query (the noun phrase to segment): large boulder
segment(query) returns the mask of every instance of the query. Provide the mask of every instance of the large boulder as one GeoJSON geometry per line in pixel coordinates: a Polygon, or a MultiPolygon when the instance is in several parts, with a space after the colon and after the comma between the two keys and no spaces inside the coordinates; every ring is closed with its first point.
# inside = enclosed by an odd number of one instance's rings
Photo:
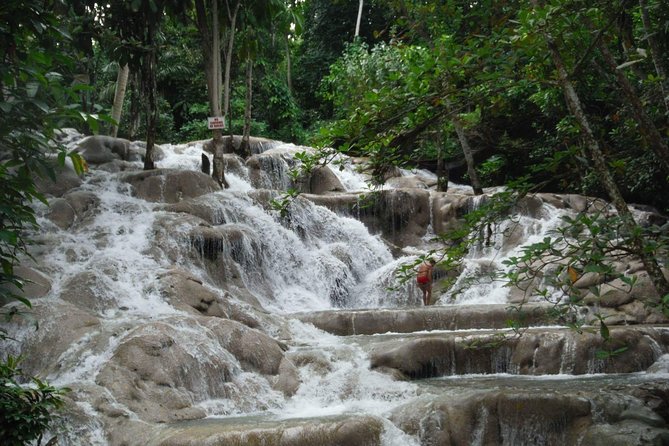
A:
{"type": "Polygon", "coordinates": [[[71,165],[67,164],[61,166],[54,160],[50,163],[56,177],[41,176],[35,177],[35,181],[36,189],[41,193],[48,196],[59,197],[78,187],[83,183],[83,179],[75,172],[71,165]]]}
{"type": "Polygon", "coordinates": [[[33,301],[31,310],[29,314],[21,314],[22,308],[18,308],[19,314],[12,317],[11,321],[3,325],[12,339],[7,339],[1,342],[1,350],[8,354],[20,355],[24,358],[21,364],[23,371],[29,374],[43,377],[57,371],[62,367],[66,368],[72,366],[63,355],[70,350],[80,341],[100,329],[100,320],[88,312],[75,305],[65,302],[40,299],[33,301]],[[35,324],[35,321],[39,322],[39,330],[35,324]]]}
{"type": "Polygon", "coordinates": [[[228,399],[227,411],[252,410],[264,404],[263,398],[271,399],[270,381],[279,382],[281,374],[291,375],[290,366],[284,364],[283,346],[268,336],[234,321],[209,317],[187,317],[179,316],[141,325],[130,332],[120,341],[112,356],[97,375],[96,383],[108,389],[115,399],[127,407],[141,419],[150,422],[167,422],[203,418],[207,413],[196,403],[211,399],[228,399]]]}
{"type": "Polygon", "coordinates": [[[184,270],[178,269],[172,269],[158,276],[159,287],[161,294],[171,305],[180,310],[207,316],[226,318],[237,321],[251,328],[259,328],[261,324],[261,317],[250,308],[245,308],[228,294],[223,292],[223,296],[211,289],[204,286],[203,282],[184,270]]]}
{"type": "Polygon", "coordinates": [[[401,340],[388,341],[374,345],[370,357],[371,368],[395,369],[410,378],[426,378],[446,375],[504,373],[511,373],[525,375],[615,373],[627,373],[643,371],[650,367],[666,349],[667,335],[658,329],[635,327],[615,327],[610,330],[610,340],[606,343],[599,334],[586,332],[578,333],[567,330],[529,330],[519,337],[501,338],[492,334],[477,334],[447,333],[435,336],[416,336],[401,340]],[[599,356],[598,352],[613,351],[622,349],[617,355],[599,356]]]}
{"type": "Polygon", "coordinates": [[[542,445],[577,444],[584,427],[592,424],[590,403],[585,399],[570,395],[564,396],[554,392],[539,395],[530,393],[495,391],[487,392],[473,390],[465,392],[435,396],[426,396],[394,410],[390,419],[405,432],[419,437],[421,444],[438,445],[466,446],[474,444],[497,445],[542,445]]]}
{"type": "Polygon", "coordinates": [[[321,418],[283,421],[279,424],[255,421],[245,422],[241,420],[236,424],[209,422],[192,422],[187,425],[170,427],[155,441],[148,443],[153,446],[197,446],[205,444],[218,445],[251,445],[286,446],[379,446],[383,443],[381,438],[384,428],[382,420],[371,416],[356,416],[352,417],[325,419],[321,418]]]}
{"type": "Polygon", "coordinates": [[[298,164],[293,155],[301,151],[298,147],[294,146],[271,149],[259,154],[254,155],[249,158],[246,163],[249,173],[249,177],[252,185],[258,189],[271,189],[284,191],[292,187],[296,187],[302,191],[303,186],[295,186],[288,172],[298,164]]]}
{"type": "MultiPolygon", "coordinates": [[[[101,315],[108,310],[115,309],[119,307],[116,297],[117,292],[115,288],[115,283],[111,280],[115,273],[107,274],[98,267],[93,270],[85,271],[80,272],[65,280],[62,285],[59,297],[63,300],[89,312],[92,314],[101,315]]],[[[97,266],[104,268],[101,264],[97,266]]]]}
{"type": "Polygon", "coordinates": [[[201,172],[165,169],[153,170],[121,174],[121,180],[131,184],[133,188],[134,195],[147,201],[169,203],[175,203],[187,198],[191,198],[217,191],[220,187],[213,178],[201,172]]]}
{"type": "Polygon", "coordinates": [[[548,325],[553,323],[547,311],[553,306],[538,304],[526,304],[521,312],[511,312],[507,305],[476,305],[434,306],[414,308],[359,310],[327,310],[293,314],[294,317],[304,322],[309,323],[324,331],[340,336],[381,334],[386,332],[403,333],[437,330],[463,330],[483,327],[490,328],[506,328],[510,320],[529,325],[548,325]]]}
{"type": "Polygon", "coordinates": [[[74,190],[66,194],[61,198],[55,198],[50,201],[50,208],[47,217],[60,228],[65,230],[71,228],[76,222],[84,221],[94,215],[100,200],[93,192],[74,190]]]}
{"type": "Polygon", "coordinates": [[[93,165],[108,163],[114,160],[137,161],[141,158],[134,156],[130,149],[131,142],[125,139],[102,135],[94,135],[85,138],[79,142],[77,149],[86,162],[93,165]]]}
{"type": "MultiPolygon", "coordinates": [[[[50,278],[42,272],[26,265],[18,265],[14,267],[14,274],[23,284],[21,289],[10,283],[3,283],[0,287],[7,292],[23,298],[31,300],[44,297],[50,292],[52,287],[50,278]]],[[[13,299],[6,301],[0,300],[0,306],[13,301],[13,299]]]]}
{"type": "Polygon", "coordinates": [[[308,189],[302,192],[317,194],[322,194],[330,192],[342,192],[346,190],[338,178],[328,166],[314,168],[311,174],[308,183],[308,189]]]}

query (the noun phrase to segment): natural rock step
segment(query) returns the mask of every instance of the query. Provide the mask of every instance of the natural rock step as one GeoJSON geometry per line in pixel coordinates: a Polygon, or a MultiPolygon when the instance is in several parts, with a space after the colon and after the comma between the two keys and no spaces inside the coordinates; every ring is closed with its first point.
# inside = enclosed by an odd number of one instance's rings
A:
{"type": "Polygon", "coordinates": [[[606,342],[595,329],[579,332],[569,329],[551,328],[529,329],[519,337],[511,331],[441,332],[388,336],[370,336],[370,340],[356,341],[369,352],[371,368],[390,373],[400,378],[417,379],[454,375],[505,373],[523,375],[549,375],[558,374],[577,375],[599,373],[627,373],[645,371],[669,350],[669,328],[650,326],[622,326],[610,328],[610,339],[606,342]]]}
{"type": "Polygon", "coordinates": [[[253,417],[247,417],[240,419],[207,419],[171,425],[156,439],[148,443],[151,446],[199,446],[204,444],[211,445],[240,446],[255,445],[288,446],[311,446],[315,445],[330,446],[350,445],[369,446],[379,446],[381,442],[381,435],[384,429],[382,420],[371,416],[356,416],[354,417],[341,417],[285,420],[257,419],[253,417]]]}
{"type": "Polygon", "coordinates": [[[556,320],[548,316],[548,310],[554,306],[542,304],[525,304],[520,312],[506,305],[470,305],[436,306],[409,308],[350,310],[330,310],[295,314],[291,316],[305,322],[310,323],[320,329],[339,336],[385,333],[389,332],[400,333],[435,330],[462,330],[480,328],[492,329],[507,328],[509,321],[514,321],[526,326],[554,325],[556,320]]]}
{"type": "Polygon", "coordinates": [[[408,434],[418,436],[421,444],[461,446],[478,445],[511,445],[515,446],[560,445],[616,446],[631,445],[663,445],[669,442],[669,383],[663,376],[637,375],[598,376],[568,379],[542,379],[523,377],[465,378],[430,380],[435,389],[426,388],[422,396],[392,410],[390,420],[408,434]]]}

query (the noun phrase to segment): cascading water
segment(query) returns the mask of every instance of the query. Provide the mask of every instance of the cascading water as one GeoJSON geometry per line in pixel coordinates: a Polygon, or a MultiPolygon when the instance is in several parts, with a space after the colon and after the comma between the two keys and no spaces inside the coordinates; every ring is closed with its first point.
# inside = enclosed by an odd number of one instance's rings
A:
{"type": "MultiPolygon", "coordinates": [[[[395,259],[383,241],[359,222],[301,198],[294,201],[283,218],[266,203],[278,193],[255,188],[244,166],[225,174],[230,188],[188,200],[189,212],[175,205],[149,202],[132,196],[132,190],[120,174],[93,169],[79,190],[92,196],[91,212],[85,212],[65,231],[48,219],[50,210],[37,204],[41,231],[32,250],[41,270],[52,278],[51,291],[35,305],[38,313],[51,306],[59,312],[46,323],[54,326],[64,320],[81,334],[56,340],[67,346],[57,355],[34,359],[33,368],[47,371],[51,383],[75,388],[76,404],[86,420],[66,438],[65,445],[108,445],[101,417],[138,419],[178,426],[181,420],[216,419],[249,429],[258,421],[280,424],[308,418],[326,422],[348,416],[371,415],[381,420],[383,446],[419,445],[421,436],[442,423],[438,411],[418,423],[417,433],[393,419],[404,404],[418,400],[453,381],[416,383],[394,379],[392,374],[370,369],[370,355],[384,342],[401,342],[392,335],[341,338],[291,318],[292,313],[321,310],[399,308],[407,311],[420,305],[419,292],[412,280],[400,282],[395,272],[424,252],[422,246],[405,250],[406,254],[395,259]],[[175,300],[162,281],[179,275],[187,276],[184,282],[207,298],[189,307],[175,300]],[[260,334],[237,322],[203,319],[201,313],[219,303],[227,316],[240,309],[249,311],[250,324],[263,330],[260,334]],[[298,386],[288,392],[279,384],[292,366],[298,386]],[[145,414],[142,398],[161,401],[156,413],[145,414]],[[266,334],[287,342],[283,345],[271,342],[266,334]],[[165,361],[158,367],[150,367],[154,357],[165,361]],[[139,382],[136,388],[126,388],[125,381],[139,382]],[[283,356],[296,365],[286,366],[283,356]],[[83,305],[87,311],[76,310],[75,305],[83,305]],[[248,304],[258,302],[261,310],[248,304]]],[[[518,254],[518,246],[538,240],[558,223],[560,213],[553,209],[504,223],[498,232],[513,233],[514,243],[495,237],[471,250],[454,288],[463,292],[438,296],[436,307],[507,303],[507,289],[493,280],[470,282],[484,270],[498,268],[506,257],[518,254]]],[[[157,163],[161,168],[199,171],[202,144],[162,146],[164,157],[157,163]]],[[[267,144],[274,151],[270,173],[258,185],[273,188],[286,186],[288,165],[280,155],[282,145],[267,144]]],[[[520,370],[508,348],[489,355],[492,373],[520,370]]],[[[475,409],[480,415],[472,429],[471,444],[484,444],[491,415],[487,405],[475,409]]],[[[33,331],[26,323],[9,333],[20,342],[32,345],[51,342],[43,337],[48,330],[33,331]]],[[[368,191],[362,176],[349,167],[336,174],[349,191],[368,191]]],[[[441,362],[455,375],[458,355],[453,348],[441,362]]],[[[160,427],[146,428],[154,442],[166,434],[160,427]]],[[[575,358],[560,364],[560,373],[573,373],[575,358]]],[[[513,438],[524,433],[506,425],[504,435],[513,438]]],[[[193,420],[184,429],[208,427],[193,420]]],[[[664,349],[657,343],[652,353],[659,357],[664,349]]],[[[532,358],[531,368],[536,370],[541,358],[532,358]]],[[[567,341],[569,355],[577,348],[567,341]]],[[[17,343],[5,349],[16,354],[17,343]]],[[[457,393],[459,383],[448,391],[457,393]]]]}

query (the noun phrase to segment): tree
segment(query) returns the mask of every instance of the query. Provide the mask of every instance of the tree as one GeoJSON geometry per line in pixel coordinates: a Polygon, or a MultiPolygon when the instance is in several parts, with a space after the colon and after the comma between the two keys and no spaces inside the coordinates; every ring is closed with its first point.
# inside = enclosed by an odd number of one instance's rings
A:
{"type": "Polygon", "coordinates": [[[119,66],[116,84],[114,99],[111,116],[114,121],[111,133],[111,136],[115,137],[117,136],[125,94],[129,76],[129,66],[126,64],[122,66],[119,66]]]}
{"type": "Polygon", "coordinates": [[[666,113],[669,114],[669,87],[667,87],[669,80],[666,73],[665,67],[662,61],[660,46],[653,27],[649,10],[648,3],[644,0],[639,0],[640,11],[645,37],[649,47],[651,56],[656,73],[659,80],[660,91],[663,99],[666,113]]]}
{"type": "MultiPolygon", "coordinates": [[[[594,164],[594,168],[598,177],[602,183],[620,216],[635,253],[642,262],[656,290],[661,297],[669,295],[669,283],[663,274],[658,262],[652,255],[637,230],[638,225],[614,180],[609,170],[607,161],[585,113],[579,97],[573,85],[559,49],[555,41],[545,29],[539,29],[542,35],[557,71],[559,82],[563,90],[568,107],[578,123],[590,155],[594,164]]],[[[531,0],[536,10],[540,9],[540,0],[531,0]]],[[[546,14],[547,10],[541,10],[537,14],[546,14]]]]}
{"type": "MultiPolygon", "coordinates": [[[[60,6],[59,2],[27,1],[8,1],[0,7],[0,126],[0,205],[0,305],[15,300],[30,308],[31,302],[20,295],[24,282],[15,274],[14,267],[27,256],[27,230],[39,227],[30,203],[36,200],[46,202],[45,198],[35,187],[35,177],[55,177],[54,158],[62,163],[69,157],[79,174],[83,171],[83,160],[75,153],[69,153],[57,143],[56,130],[64,125],[79,125],[83,117],[87,117],[90,123],[97,126],[95,119],[77,109],[78,93],[86,88],[82,86],[72,87],[74,60],[70,52],[67,21],[59,20],[52,11],[60,6]]],[[[62,394],[67,389],[56,389],[35,377],[25,376],[18,367],[18,359],[7,355],[0,360],[0,436],[5,444],[18,445],[40,440],[46,429],[51,426],[53,419],[52,410],[63,406],[62,394]],[[20,382],[33,381],[34,388],[23,387],[20,382]]],[[[19,306],[3,307],[11,316],[20,313],[19,306]]],[[[0,330],[0,339],[6,340],[6,331],[0,330]]]]}
{"type": "Polygon", "coordinates": [[[139,72],[141,91],[144,100],[146,124],[146,152],[144,160],[144,170],[154,169],[153,151],[155,143],[158,113],[157,108],[157,92],[156,79],[157,49],[156,34],[167,10],[178,14],[184,12],[185,3],[175,0],[136,0],[131,2],[117,1],[110,2],[105,12],[104,22],[107,27],[113,29],[118,39],[115,50],[116,58],[122,66],[128,63],[130,70],[139,72]]]}
{"type": "Polygon", "coordinates": [[[355,31],[354,37],[356,38],[359,36],[360,30],[360,26],[362,17],[364,2],[364,0],[359,0],[358,14],[357,15],[355,31]]]}

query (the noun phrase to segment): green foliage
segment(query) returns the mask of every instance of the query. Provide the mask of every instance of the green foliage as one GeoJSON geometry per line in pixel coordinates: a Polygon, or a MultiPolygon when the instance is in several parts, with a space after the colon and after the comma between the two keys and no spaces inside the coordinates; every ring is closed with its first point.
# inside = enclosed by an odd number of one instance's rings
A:
{"type": "Polygon", "coordinates": [[[63,396],[70,390],[66,388],[54,388],[36,377],[26,376],[19,367],[20,358],[9,356],[0,363],[0,437],[6,446],[20,446],[35,442],[40,443],[44,432],[53,422],[52,411],[59,409],[64,405],[63,396]],[[30,384],[19,384],[28,380],[30,384]]]}
{"type": "MultiPolygon", "coordinates": [[[[570,321],[578,326],[588,323],[595,322],[599,324],[600,334],[604,340],[609,341],[608,328],[600,314],[595,314],[595,321],[579,321],[574,319],[581,313],[577,309],[585,303],[581,302],[586,291],[579,288],[574,284],[585,274],[593,274],[602,278],[596,283],[612,283],[616,278],[621,284],[622,291],[629,292],[636,283],[636,277],[627,275],[616,266],[617,262],[631,258],[641,259],[641,253],[632,249],[631,237],[638,235],[626,232],[619,216],[602,211],[580,213],[576,218],[564,216],[562,225],[541,241],[524,247],[520,256],[510,258],[504,262],[508,269],[500,274],[500,279],[508,281],[509,286],[516,286],[526,291],[528,297],[538,297],[553,304],[560,319],[570,321]]],[[[665,263],[669,260],[669,238],[658,226],[647,226],[634,229],[647,241],[645,248],[650,255],[665,263]]],[[[657,301],[646,299],[645,304],[666,313],[666,299],[657,301]]],[[[593,285],[588,290],[596,299],[605,300],[607,296],[601,294],[599,285],[593,285]]]]}
{"type": "Polygon", "coordinates": [[[304,141],[305,135],[301,124],[302,120],[301,111],[293,95],[284,80],[268,72],[264,77],[262,83],[258,89],[257,96],[254,101],[255,119],[264,123],[264,130],[262,134],[267,137],[283,141],[298,143],[304,141]]]}
{"type": "MultiPolygon", "coordinates": [[[[62,166],[68,156],[78,174],[83,172],[85,164],[78,154],[68,152],[57,143],[56,129],[86,123],[96,130],[99,118],[79,111],[80,94],[88,88],[73,82],[74,60],[62,49],[70,43],[66,24],[53,14],[53,9],[61,6],[60,2],[25,1],[21,2],[4,2],[0,10],[0,54],[4,58],[0,68],[0,90],[2,94],[0,105],[0,181],[3,186],[0,193],[0,304],[16,299],[29,308],[30,302],[20,295],[24,282],[14,274],[15,265],[26,258],[28,241],[25,233],[38,227],[30,203],[36,200],[47,202],[35,185],[35,178],[47,176],[55,179],[54,165],[58,161],[62,166]]],[[[61,396],[65,389],[56,389],[38,379],[25,376],[18,367],[18,360],[10,356],[0,362],[0,437],[5,445],[22,445],[39,439],[52,420],[51,410],[62,406],[61,396]],[[21,386],[18,381],[32,381],[31,386],[21,386]]],[[[19,313],[15,306],[8,309],[9,316],[19,313]]],[[[0,329],[0,339],[6,339],[7,333],[0,329]]]]}
{"type": "Polygon", "coordinates": [[[6,55],[8,63],[0,65],[0,83],[4,97],[0,105],[0,179],[4,187],[0,191],[0,262],[2,269],[0,276],[0,301],[18,297],[9,293],[7,285],[13,285],[21,290],[23,284],[14,276],[13,267],[20,255],[26,253],[26,241],[23,234],[24,229],[36,228],[36,221],[29,203],[35,200],[46,201],[35,188],[34,176],[48,176],[54,179],[53,158],[63,163],[68,156],[71,160],[80,174],[85,166],[77,153],[66,153],[65,148],[57,146],[55,129],[83,120],[97,126],[97,120],[93,117],[79,112],[76,107],[67,105],[78,100],[77,93],[85,87],[69,87],[67,79],[73,61],[61,53],[45,50],[45,44],[49,47],[56,41],[66,40],[69,36],[56,17],[43,10],[42,2],[32,2],[31,7],[12,3],[0,10],[0,29],[13,32],[10,40],[2,40],[0,51],[6,55]]]}

